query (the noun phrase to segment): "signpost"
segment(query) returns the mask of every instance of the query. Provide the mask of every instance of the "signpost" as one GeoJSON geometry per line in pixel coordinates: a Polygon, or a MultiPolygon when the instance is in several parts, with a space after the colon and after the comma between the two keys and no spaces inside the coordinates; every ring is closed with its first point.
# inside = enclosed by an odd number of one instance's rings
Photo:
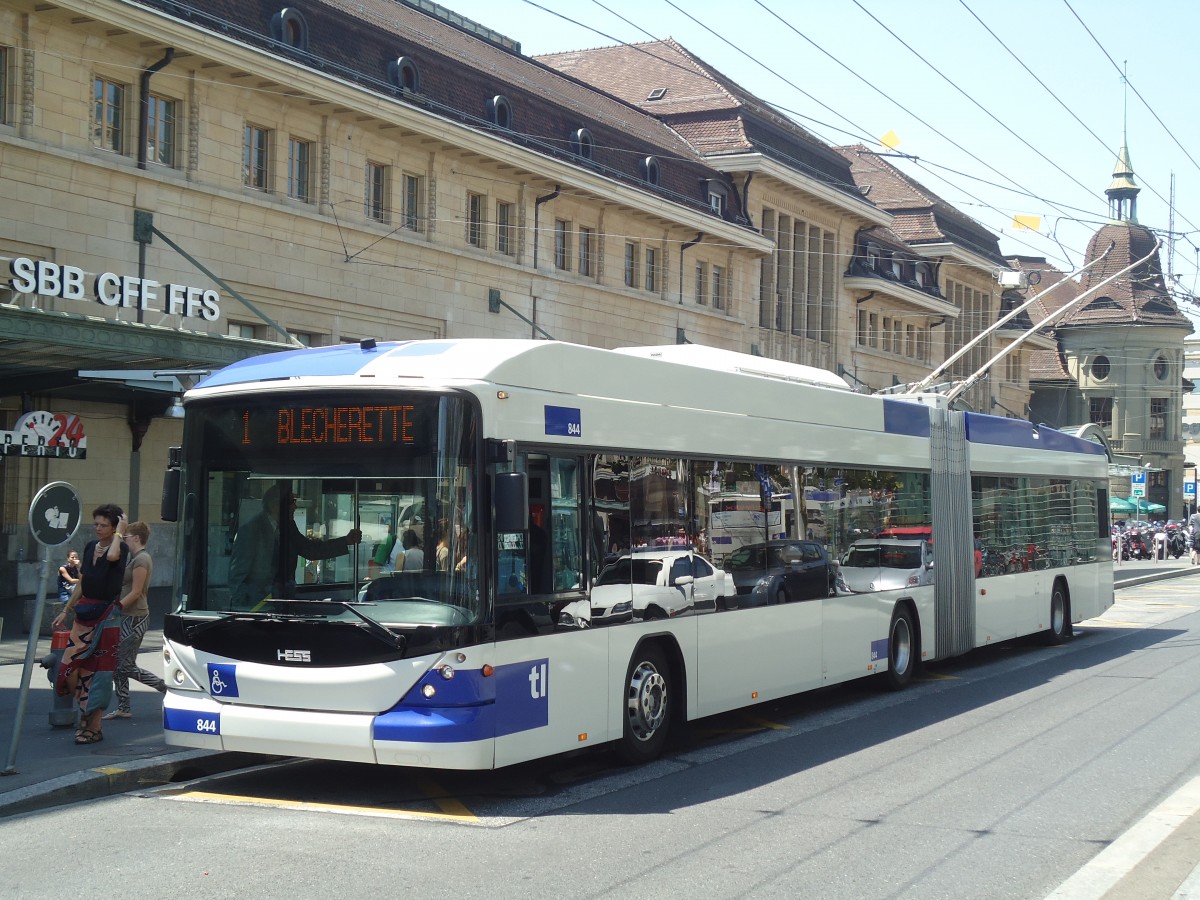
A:
{"type": "Polygon", "coordinates": [[[21,682],[10,748],[6,765],[0,775],[17,775],[15,763],[23,719],[28,698],[29,685],[40,631],[50,564],[51,550],[69,541],[78,529],[82,518],[82,504],[76,489],[66,482],[54,482],[44,486],[34,497],[28,513],[29,526],[35,538],[43,547],[43,557],[21,682]]]}
{"type": "MultiPolygon", "coordinates": [[[[1195,480],[1184,480],[1182,484],[1185,509],[1190,514],[1196,510],[1197,486],[1195,480]]],[[[1194,476],[1195,470],[1191,470],[1194,476]]]]}
{"type": "Polygon", "coordinates": [[[1136,471],[1131,474],[1131,495],[1134,499],[1136,509],[1135,514],[1136,519],[1141,520],[1141,501],[1146,495],[1146,473],[1143,471],[1136,471]]]}

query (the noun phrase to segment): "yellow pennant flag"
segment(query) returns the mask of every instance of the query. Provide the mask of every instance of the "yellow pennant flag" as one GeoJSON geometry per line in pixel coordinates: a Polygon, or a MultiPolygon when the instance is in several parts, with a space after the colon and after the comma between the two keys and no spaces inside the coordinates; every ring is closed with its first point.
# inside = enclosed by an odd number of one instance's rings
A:
{"type": "Polygon", "coordinates": [[[1013,228],[1017,230],[1031,230],[1036,231],[1040,230],[1041,222],[1041,217],[1036,215],[1014,215],[1013,220],[1013,228]]]}
{"type": "Polygon", "coordinates": [[[889,130],[885,135],[880,138],[880,144],[891,150],[893,150],[902,142],[898,136],[893,130],[889,130]]]}

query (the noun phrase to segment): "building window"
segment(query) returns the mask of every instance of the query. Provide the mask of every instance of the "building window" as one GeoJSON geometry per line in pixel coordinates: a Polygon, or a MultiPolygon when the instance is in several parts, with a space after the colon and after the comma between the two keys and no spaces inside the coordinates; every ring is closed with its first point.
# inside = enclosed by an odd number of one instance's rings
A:
{"type": "Polygon", "coordinates": [[[96,146],[119,154],[124,153],[126,144],[124,136],[125,121],[125,104],[126,86],[96,76],[94,80],[94,101],[93,140],[96,146]]]}
{"type": "Polygon", "coordinates": [[[9,120],[9,77],[8,73],[9,61],[9,48],[5,46],[0,46],[0,124],[7,124],[9,120]]]}
{"type": "Polygon", "coordinates": [[[579,274],[587,276],[594,276],[594,230],[582,226],[579,230],[579,274]]]}
{"type": "Polygon", "coordinates": [[[294,8],[288,7],[275,14],[272,18],[271,23],[272,38],[290,47],[304,51],[308,50],[308,31],[306,21],[300,12],[294,8]]]}
{"type": "Polygon", "coordinates": [[[1093,378],[1099,381],[1103,381],[1107,379],[1111,370],[1111,365],[1107,356],[1099,355],[1093,361],[1091,365],[1091,371],[1093,378]]]}
{"type": "Polygon", "coordinates": [[[405,229],[419,232],[423,231],[421,211],[424,197],[423,184],[423,177],[405,173],[402,177],[402,224],[405,229]]]}
{"type": "Polygon", "coordinates": [[[657,265],[657,256],[655,248],[646,248],[644,273],[645,283],[644,281],[645,290],[649,292],[657,292],[659,279],[657,265]]]}
{"type": "Polygon", "coordinates": [[[509,102],[503,95],[496,95],[487,102],[486,113],[488,121],[503,129],[512,129],[512,110],[509,102]]]}
{"type": "Polygon", "coordinates": [[[1160,381],[1166,380],[1170,369],[1169,364],[1165,356],[1159,354],[1154,361],[1153,366],[1153,372],[1156,379],[1160,381]]]}
{"type": "Polygon", "coordinates": [[[626,242],[625,246],[624,265],[624,283],[626,287],[635,288],[638,286],[638,258],[639,256],[637,244],[630,242],[626,242]]]}
{"type": "Polygon", "coordinates": [[[1167,415],[1168,400],[1164,398],[1150,398],[1150,417],[1148,439],[1153,440],[1167,440],[1167,415]]]}
{"type": "Polygon", "coordinates": [[[719,310],[724,309],[725,305],[725,275],[723,267],[714,265],[712,268],[712,286],[711,295],[713,308],[719,310]]]}
{"type": "Polygon", "coordinates": [[[640,164],[640,173],[642,178],[648,185],[657,186],[660,184],[660,168],[658,160],[654,156],[650,156],[643,159],[640,164]]]}
{"type": "Polygon", "coordinates": [[[234,322],[230,321],[228,324],[227,334],[232,337],[246,339],[254,339],[257,337],[256,326],[252,324],[234,322]]]}
{"type": "Polygon", "coordinates": [[[387,190],[387,177],[389,166],[368,160],[365,171],[365,200],[364,211],[366,216],[373,220],[386,223],[388,219],[387,190]]]}
{"type": "Polygon", "coordinates": [[[472,193],[467,193],[467,226],[466,239],[468,244],[480,248],[484,248],[486,243],[485,236],[485,199],[483,195],[472,193]]]}
{"type": "Polygon", "coordinates": [[[709,187],[708,198],[709,205],[712,211],[717,215],[723,217],[727,204],[727,199],[724,190],[718,186],[713,185],[709,187]]]}
{"type": "Polygon", "coordinates": [[[563,220],[556,220],[554,227],[554,264],[556,269],[567,271],[569,266],[569,224],[563,220]]]}
{"type": "Polygon", "coordinates": [[[1089,402],[1089,420],[1107,430],[1112,428],[1112,411],[1113,401],[1111,397],[1090,397],[1089,402]]]}
{"type": "Polygon", "coordinates": [[[166,166],[175,166],[176,101],[153,94],[148,96],[147,161],[166,166]]]}
{"type": "Polygon", "coordinates": [[[696,264],[695,269],[695,302],[699,305],[707,305],[708,272],[708,268],[706,263],[701,262],[696,264]]]}
{"type": "Polygon", "coordinates": [[[512,256],[516,250],[514,237],[515,233],[515,209],[514,204],[505,202],[497,202],[496,208],[497,222],[497,249],[500,253],[512,256]]]}
{"type": "Polygon", "coordinates": [[[571,134],[570,139],[570,146],[573,153],[583,159],[592,161],[594,153],[594,141],[590,132],[587,128],[580,128],[571,134]]]}
{"type": "Polygon", "coordinates": [[[311,198],[310,191],[310,164],[312,143],[295,138],[289,138],[287,196],[305,202],[309,202],[311,198]]]}
{"type": "Polygon", "coordinates": [[[269,190],[269,142],[270,130],[248,123],[244,130],[243,177],[244,186],[263,191],[269,190]]]}
{"type": "Polygon", "coordinates": [[[304,347],[314,347],[323,345],[320,334],[307,332],[291,331],[290,333],[293,338],[304,347]]]}
{"type": "Polygon", "coordinates": [[[420,93],[420,81],[419,70],[415,62],[411,57],[402,56],[388,63],[388,80],[394,86],[408,92],[415,93],[420,93]]]}

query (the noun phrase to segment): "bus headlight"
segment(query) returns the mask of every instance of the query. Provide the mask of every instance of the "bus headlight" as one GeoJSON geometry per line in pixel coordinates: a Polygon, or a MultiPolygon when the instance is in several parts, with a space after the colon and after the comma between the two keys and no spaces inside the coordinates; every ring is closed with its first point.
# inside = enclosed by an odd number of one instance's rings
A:
{"type": "Polygon", "coordinates": [[[447,680],[453,679],[455,675],[455,670],[448,665],[443,665],[440,669],[441,676],[447,680]]]}
{"type": "Polygon", "coordinates": [[[436,688],[432,684],[426,683],[422,688],[422,693],[425,698],[432,699],[436,693],[436,688]]]}

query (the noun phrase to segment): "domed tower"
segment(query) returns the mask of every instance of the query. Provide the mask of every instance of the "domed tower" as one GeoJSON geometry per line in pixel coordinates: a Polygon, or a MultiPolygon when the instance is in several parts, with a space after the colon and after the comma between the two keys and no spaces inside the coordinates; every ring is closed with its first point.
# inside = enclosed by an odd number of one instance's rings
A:
{"type": "MultiPolygon", "coordinates": [[[[1147,499],[1164,507],[1166,511],[1146,517],[1179,517],[1183,508],[1182,493],[1183,461],[1182,410],[1184,339],[1192,330],[1192,322],[1180,312],[1164,279],[1156,234],[1136,221],[1136,197],[1140,190],[1135,181],[1126,145],[1121,147],[1112,182],[1107,190],[1112,221],[1099,229],[1089,241],[1085,264],[1107,256],[1083,274],[1077,291],[1084,292],[1132,265],[1132,270],[1114,279],[1055,324],[1060,358],[1078,389],[1078,405],[1073,411],[1075,422],[1094,422],[1105,430],[1116,453],[1137,459],[1148,468],[1147,499]]],[[[1122,497],[1131,493],[1128,476],[1113,479],[1112,492],[1122,497]]]]}

